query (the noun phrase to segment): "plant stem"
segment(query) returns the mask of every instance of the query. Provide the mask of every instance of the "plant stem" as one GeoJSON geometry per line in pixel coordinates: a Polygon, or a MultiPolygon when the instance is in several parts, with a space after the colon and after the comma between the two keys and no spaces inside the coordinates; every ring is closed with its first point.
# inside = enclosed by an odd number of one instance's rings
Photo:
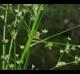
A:
{"type": "MultiPolygon", "coordinates": [[[[5,15],[4,25],[3,30],[3,39],[5,42],[6,38],[6,31],[7,19],[7,12],[8,6],[7,4],[5,15]]],[[[6,48],[6,44],[4,43],[3,42],[3,47],[2,56],[5,57],[6,51],[5,52],[6,48]]],[[[2,63],[2,69],[5,70],[5,64],[6,66],[5,61],[6,60],[3,60],[2,63]]]]}
{"type": "Polygon", "coordinates": [[[29,50],[30,46],[34,36],[35,30],[37,24],[42,10],[43,4],[41,4],[38,12],[35,18],[35,20],[32,27],[31,32],[29,36],[30,36],[26,44],[26,46],[21,56],[20,61],[23,62],[24,62],[24,57],[25,59],[26,54],[29,50]]]}
{"type": "Polygon", "coordinates": [[[64,54],[65,53],[61,54],[57,63],[56,66],[52,67],[51,69],[57,68],[56,67],[57,65],[61,60],[64,54]]]}
{"type": "Polygon", "coordinates": [[[27,69],[28,65],[28,61],[30,53],[30,49],[27,53],[27,55],[24,65],[24,70],[27,69]]]}
{"type": "MultiPolygon", "coordinates": [[[[6,66],[6,69],[8,69],[9,62],[10,61],[11,51],[13,43],[15,40],[17,35],[17,33],[15,37],[12,37],[9,50],[8,57],[9,55],[8,59],[7,63],[8,63],[6,66]]],[[[17,19],[17,15],[18,15],[17,13],[14,23],[15,21],[15,25],[16,27],[17,19]]],[[[18,6],[18,10],[19,10],[20,6],[19,4],[18,6]]],[[[14,45],[14,52],[16,50],[14,45]]],[[[18,31],[17,30],[17,32],[18,32],[18,31]]],[[[14,44],[15,46],[15,43],[14,44]]],[[[14,54],[14,56],[15,56],[15,55],[14,54]]],[[[15,64],[15,66],[16,66],[16,65],[15,64]]]]}
{"type": "Polygon", "coordinates": [[[17,62],[16,57],[16,44],[15,43],[16,43],[14,39],[14,60],[15,60],[14,63],[14,68],[16,71],[16,60],[17,62]]]}
{"type": "MultiPolygon", "coordinates": [[[[68,44],[57,42],[53,42],[54,45],[66,46],[68,44]]],[[[31,48],[32,47],[36,44],[40,42],[36,41],[34,42],[36,43],[31,44],[31,48]]],[[[80,46],[80,45],[74,44],[70,44],[70,46],[75,46],[76,47],[80,46]]],[[[45,42],[44,40],[43,44],[45,42]]]]}
{"type": "Polygon", "coordinates": [[[42,43],[47,40],[51,38],[55,37],[62,34],[74,29],[80,27],[80,25],[78,25],[76,26],[71,28],[64,31],[58,33],[54,35],[53,35],[41,40],[42,41],[37,41],[37,42],[31,45],[31,47],[40,43],[42,43]]]}
{"type": "MultiPolygon", "coordinates": [[[[3,52],[2,50],[3,54],[2,52],[3,57],[5,57],[5,50],[6,48],[4,43],[3,45],[3,52]]],[[[5,40],[5,30],[6,28],[4,24],[3,36],[3,40],[5,40]]],[[[2,63],[2,68],[4,71],[5,67],[5,60],[3,60],[2,63]]]]}
{"type": "MultiPolygon", "coordinates": [[[[75,61],[72,62],[64,64],[66,65],[59,66],[59,67],[66,66],[72,64],[74,64],[75,61]]],[[[59,68],[56,66],[52,68],[49,70],[54,70],[55,68],[59,68]]]]}
{"type": "Polygon", "coordinates": [[[11,41],[9,50],[7,63],[8,63],[6,66],[6,71],[7,69],[9,64],[9,60],[11,55],[11,51],[13,42],[14,41],[12,37],[11,41]]]}

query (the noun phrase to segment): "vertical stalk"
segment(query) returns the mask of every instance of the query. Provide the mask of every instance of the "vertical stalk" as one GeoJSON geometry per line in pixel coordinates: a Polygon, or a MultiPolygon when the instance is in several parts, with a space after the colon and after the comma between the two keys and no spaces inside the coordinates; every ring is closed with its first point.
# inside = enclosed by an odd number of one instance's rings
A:
{"type": "Polygon", "coordinates": [[[32,27],[31,32],[29,36],[30,36],[26,44],[26,46],[21,56],[20,61],[20,62],[24,62],[24,59],[26,55],[26,52],[27,54],[30,48],[31,43],[34,36],[35,30],[38,22],[40,18],[39,18],[42,11],[43,4],[41,4],[39,8],[38,12],[36,16],[32,27]]]}
{"type": "MultiPolygon", "coordinates": [[[[3,47],[2,56],[5,57],[5,50],[6,48],[4,43],[3,42],[3,47]]],[[[5,34],[6,26],[4,24],[3,33],[3,40],[5,40],[5,34]]],[[[2,68],[4,71],[5,67],[5,60],[3,60],[2,63],[2,68]]]]}
{"type": "Polygon", "coordinates": [[[29,64],[28,60],[29,62],[30,51],[30,49],[27,53],[25,62],[24,63],[24,70],[28,68],[28,62],[29,64]]]}
{"type": "MultiPolygon", "coordinates": [[[[5,49],[6,51],[6,46],[5,42],[6,38],[6,31],[7,19],[7,12],[8,6],[7,4],[6,11],[4,21],[3,34],[3,42],[4,40],[3,45],[2,56],[5,57],[6,52],[5,49]]],[[[5,61],[6,60],[3,60],[2,63],[2,69],[5,70],[5,64],[6,66],[5,61]]]]}
{"type": "Polygon", "coordinates": [[[13,43],[13,39],[12,37],[11,41],[9,50],[7,62],[6,69],[7,70],[9,64],[10,54],[11,56],[11,51],[13,43]]]}
{"type": "MultiPolygon", "coordinates": [[[[7,64],[8,63],[6,66],[6,71],[8,68],[8,66],[10,61],[11,51],[13,43],[14,43],[14,51],[16,54],[15,42],[16,36],[15,38],[13,37],[12,37],[9,49],[8,58],[7,64]]],[[[17,13],[15,20],[15,25],[16,27],[17,19],[18,19],[17,16],[18,15],[17,13]]],[[[20,4],[18,4],[18,9],[17,7],[18,11],[20,7],[20,4]]],[[[15,66],[16,68],[16,63],[15,66]]],[[[15,56],[15,55],[14,54],[14,56],[15,56]]],[[[15,62],[16,62],[16,61],[15,60],[15,62]]]]}
{"type": "Polygon", "coordinates": [[[16,43],[14,39],[14,61],[15,59],[14,64],[14,68],[16,71],[16,43]]]}

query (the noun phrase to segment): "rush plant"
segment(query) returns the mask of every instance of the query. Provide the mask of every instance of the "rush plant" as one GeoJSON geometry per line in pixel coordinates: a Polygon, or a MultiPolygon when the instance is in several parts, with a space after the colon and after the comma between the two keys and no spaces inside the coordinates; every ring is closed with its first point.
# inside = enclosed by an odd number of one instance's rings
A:
{"type": "MultiPolygon", "coordinates": [[[[69,64],[74,63],[76,64],[80,62],[80,57],[76,56],[72,58],[74,58],[74,61],[67,63],[65,61],[61,61],[61,59],[64,55],[65,53],[69,55],[71,56],[69,57],[73,57],[70,55],[70,51],[73,50],[75,50],[75,48],[80,46],[80,45],[76,45],[72,44],[69,43],[70,38],[68,36],[68,42],[66,44],[53,42],[51,41],[47,41],[52,38],[60,35],[64,33],[74,29],[80,27],[80,25],[78,25],[69,29],[63,31],[51,36],[49,36],[43,39],[40,38],[40,32],[38,30],[42,17],[43,17],[45,8],[49,7],[48,6],[48,4],[3,4],[1,5],[0,6],[0,11],[1,9],[2,13],[0,13],[1,24],[3,24],[3,33],[2,37],[3,37],[2,41],[1,56],[1,69],[4,70],[20,70],[24,69],[25,70],[28,65],[28,59],[31,51],[31,47],[32,47],[40,43],[45,44],[45,47],[49,48],[49,50],[52,50],[52,48],[54,45],[58,45],[65,46],[65,49],[60,49],[60,56],[58,61],[56,65],[54,66],[56,67],[51,66],[53,67],[49,70],[52,70],[58,67],[59,67],[69,64]],[[21,28],[24,28],[27,34],[27,40],[25,46],[23,45],[20,46],[21,50],[22,48],[21,52],[18,53],[17,50],[17,36],[21,28]],[[27,21],[24,19],[27,14],[27,21]],[[7,35],[7,33],[10,37],[8,39],[7,35]],[[9,19],[14,18],[11,20],[9,19]]],[[[46,33],[49,31],[47,30],[42,30],[42,32],[46,33]]]]}

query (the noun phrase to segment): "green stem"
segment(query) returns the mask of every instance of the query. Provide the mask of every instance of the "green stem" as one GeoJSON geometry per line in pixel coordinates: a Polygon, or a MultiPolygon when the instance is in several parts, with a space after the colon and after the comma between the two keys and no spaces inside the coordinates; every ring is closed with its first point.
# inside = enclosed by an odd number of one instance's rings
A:
{"type": "MultiPolygon", "coordinates": [[[[50,69],[54,69],[58,66],[57,65],[61,60],[66,51],[66,49],[65,47],[64,53],[61,53],[58,61],[56,65],[57,66],[55,66],[50,69]]],[[[70,54],[67,55],[71,56],[73,58],[70,54]]]]}
{"type": "Polygon", "coordinates": [[[78,25],[76,26],[71,28],[61,32],[54,35],[48,37],[40,41],[38,41],[35,43],[31,45],[31,47],[40,43],[42,43],[47,40],[51,38],[55,37],[62,34],[74,29],[80,27],[80,25],[78,25]]]}
{"type": "Polygon", "coordinates": [[[14,68],[16,71],[16,60],[17,62],[16,57],[16,44],[15,43],[16,43],[14,39],[14,60],[15,60],[14,63],[14,68]]]}
{"type": "MultiPolygon", "coordinates": [[[[67,44],[57,42],[53,42],[54,45],[57,45],[66,46],[67,44]]],[[[40,41],[35,41],[35,43],[31,44],[30,48],[31,47],[33,47],[33,46],[38,44],[39,42],[40,41]]],[[[69,45],[71,46],[75,46],[76,47],[80,46],[80,45],[72,44],[69,45]]],[[[45,42],[46,41],[42,42],[45,43],[45,42]]]]}
{"type": "MultiPolygon", "coordinates": [[[[13,43],[16,38],[17,34],[16,35],[15,37],[12,37],[9,50],[8,57],[9,55],[8,59],[7,63],[9,63],[6,65],[6,69],[8,69],[8,65],[9,65],[10,59],[12,48],[13,43]]],[[[17,13],[15,20],[15,25],[16,27],[17,19],[17,15],[18,15],[17,13]]],[[[20,6],[19,4],[17,9],[19,10],[20,6]]],[[[18,34],[18,31],[17,32],[18,34]]],[[[15,49],[15,48],[14,47],[14,49],[15,49]]],[[[14,56],[15,56],[15,55],[14,54],[14,56]]]]}
{"type": "MultiPolygon", "coordinates": [[[[3,57],[5,57],[5,50],[6,48],[4,43],[3,45],[3,52],[2,50],[3,54],[2,52],[3,57]]],[[[4,25],[3,36],[3,40],[5,40],[5,31],[6,27],[4,25]]],[[[3,60],[2,63],[2,68],[4,71],[5,67],[5,60],[3,60]]]]}
{"type": "Polygon", "coordinates": [[[25,56],[28,51],[30,47],[31,41],[31,39],[29,39],[24,50],[22,56],[21,54],[21,59],[19,60],[23,61],[25,57],[25,56]]]}
{"type": "Polygon", "coordinates": [[[6,71],[7,69],[9,64],[9,60],[11,55],[11,51],[13,42],[14,41],[12,37],[11,41],[9,50],[7,63],[8,63],[6,66],[6,71]]]}
{"type": "Polygon", "coordinates": [[[60,53],[60,57],[56,65],[56,66],[52,67],[51,69],[52,69],[56,68],[58,63],[60,62],[64,54],[65,53],[61,54],[60,53]]]}
{"type": "Polygon", "coordinates": [[[64,65],[58,67],[56,66],[50,69],[51,70],[53,70],[60,67],[65,66],[72,64],[76,63],[75,62],[74,60],[73,62],[67,63],[64,65]]]}
{"type": "MultiPolygon", "coordinates": [[[[37,30],[41,21],[44,14],[43,11],[42,11],[37,24],[36,29],[37,30]]],[[[46,5],[44,5],[45,10],[48,6],[47,3],[46,5]]]]}
{"type": "MultiPolygon", "coordinates": [[[[6,10],[4,22],[3,35],[3,41],[7,40],[6,39],[6,31],[7,19],[7,12],[8,6],[7,4],[6,10]]],[[[3,44],[3,49],[2,54],[4,58],[6,53],[5,51],[6,49],[6,44],[4,42],[3,44]]],[[[5,70],[5,64],[6,66],[5,61],[6,60],[3,60],[2,63],[2,69],[5,70]]]]}
{"type": "Polygon", "coordinates": [[[27,69],[28,65],[28,61],[30,53],[30,49],[27,53],[27,55],[24,65],[24,70],[27,69]]]}
{"type": "Polygon", "coordinates": [[[38,12],[35,18],[35,20],[32,27],[31,32],[29,36],[30,36],[26,44],[26,46],[21,56],[20,61],[23,62],[27,52],[28,52],[29,49],[33,38],[34,37],[35,29],[37,24],[42,10],[43,4],[41,4],[38,12]]]}

